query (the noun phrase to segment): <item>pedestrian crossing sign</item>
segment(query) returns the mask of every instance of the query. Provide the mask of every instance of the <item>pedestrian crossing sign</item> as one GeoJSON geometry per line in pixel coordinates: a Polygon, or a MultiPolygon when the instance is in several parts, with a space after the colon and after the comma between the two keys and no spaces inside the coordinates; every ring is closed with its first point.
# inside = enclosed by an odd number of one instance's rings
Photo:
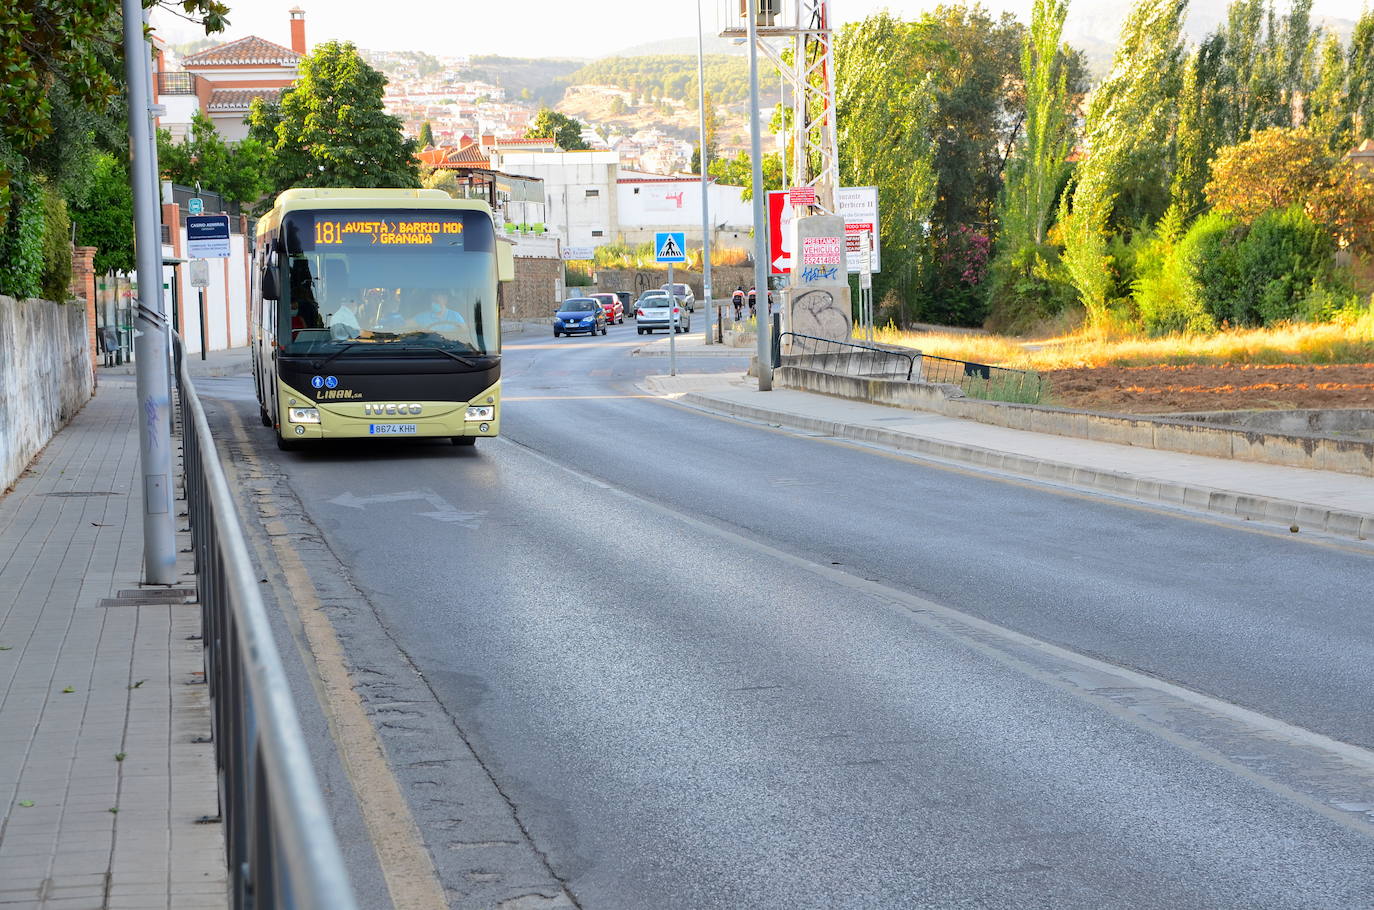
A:
{"type": "Polygon", "coordinates": [[[685,246],[685,232],[656,232],[655,247],[657,263],[682,263],[686,261],[685,246]]]}

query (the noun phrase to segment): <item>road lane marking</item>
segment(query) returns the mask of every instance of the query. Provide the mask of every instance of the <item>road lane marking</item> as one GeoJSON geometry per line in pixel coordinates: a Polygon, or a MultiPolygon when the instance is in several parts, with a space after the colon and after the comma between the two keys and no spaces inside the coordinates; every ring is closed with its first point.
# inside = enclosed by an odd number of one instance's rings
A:
{"type": "MultiPolygon", "coordinates": [[[[313,666],[321,706],[368,831],[394,907],[419,910],[446,910],[448,903],[436,869],[374,727],[349,674],[340,642],[298,552],[291,546],[289,532],[274,502],[261,495],[255,501],[273,556],[288,590],[279,593],[278,601],[291,600],[310,649],[301,651],[308,666],[313,666]]],[[[258,474],[261,465],[235,409],[225,408],[234,438],[239,442],[241,459],[258,474]]],[[[243,490],[232,460],[220,459],[234,489],[243,490]]],[[[268,561],[264,546],[256,535],[248,535],[265,566],[268,561]]]]}
{"type": "Polygon", "coordinates": [[[1345,793],[1374,794],[1374,750],[1370,750],[1154,676],[1072,650],[884,584],[801,557],[616,486],[553,459],[505,436],[502,440],[550,466],[708,535],[722,539],[732,548],[744,548],[812,574],[900,611],[914,623],[1078,700],[1090,704],[1195,756],[1364,836],[1374,836],[1374,814],[1357,808],[1365,803],[1345,801],[1345,793]],[[1308,777],[1298,773],[1290,783],[1269,768],[1289,768],[1294,763],[1320,769],[1308,777]],[[1243,752],[1233,748],[1237,741],[1244,743],[1243,752]]]}
{"type": "Polygon", "coordinates": [[[572,395],[550,396],[518,396],[502,395],[502,402],[556,401],[565,400],[611,400],[634,399],[652,399],[658,396],[643,394],[626,394],[622,395],[572,395]]]}

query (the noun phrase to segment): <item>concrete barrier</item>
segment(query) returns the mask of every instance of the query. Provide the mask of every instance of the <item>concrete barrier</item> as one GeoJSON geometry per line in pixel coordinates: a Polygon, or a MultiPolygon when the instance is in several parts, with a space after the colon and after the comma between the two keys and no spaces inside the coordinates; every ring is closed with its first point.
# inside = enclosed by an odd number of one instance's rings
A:
{"type": "Polygon", "coordinates": [[[1374,441],[1311,434],[1267,432],[1179,419],[1102,414],[1045,406],[986,401],[967,397],[957,386],[850,376],[786,365],[774,371],[774,386],[917,410],[1009,428],[1185,453],[1369,476],[1374,476],[1374,441]]]}
{"type": "Polygon", "coordinates": [[[54,435],[80,410],[95,392],[89,337],[83,303],[61,304],[35,299],[18,300],[0,295],[0,491],[8,488],[54,435]]]}

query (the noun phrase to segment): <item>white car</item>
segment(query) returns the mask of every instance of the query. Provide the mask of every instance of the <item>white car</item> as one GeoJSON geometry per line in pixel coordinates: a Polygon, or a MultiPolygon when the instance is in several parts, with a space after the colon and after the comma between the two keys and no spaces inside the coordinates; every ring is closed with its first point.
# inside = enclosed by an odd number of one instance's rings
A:
{"type": "Polygon", "coordinates": [[[680,283],[675,283],[671,285],[665,284],[659,289],[665,293],[672,293],[685,308],[689,312],[694,312],[695,308],[695,298],[694,293],[688,284],[680,283]]]}
{"type": "Polygon", "coordinates": [[[643,293],[637,304],[636,321],[638,334],[650,334],[656,329],[669,330],[672,325],[676,325],[678,333],[690,331],[690,313],[674,298],[663,291],[643,293]]]}

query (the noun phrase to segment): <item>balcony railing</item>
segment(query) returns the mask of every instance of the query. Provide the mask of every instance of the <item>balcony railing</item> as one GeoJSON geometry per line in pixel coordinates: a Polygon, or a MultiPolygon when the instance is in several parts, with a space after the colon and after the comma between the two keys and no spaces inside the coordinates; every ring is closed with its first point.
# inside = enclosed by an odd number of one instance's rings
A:
{"type": "Polygon", "coordinates": [[[192,95],[196,94],[195,82],[197,77],[193,74],[188,72],[162,72],[156,74],[158,95],[192,95]]]}

